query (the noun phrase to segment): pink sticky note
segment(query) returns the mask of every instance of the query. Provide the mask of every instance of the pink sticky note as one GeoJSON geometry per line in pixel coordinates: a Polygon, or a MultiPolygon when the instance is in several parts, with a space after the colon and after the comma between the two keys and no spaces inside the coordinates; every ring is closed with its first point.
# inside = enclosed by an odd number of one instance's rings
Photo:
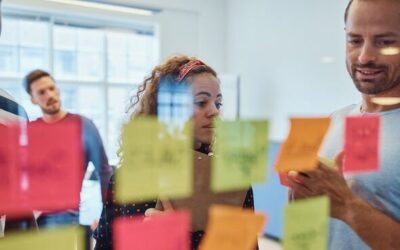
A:
{"type": "Polygon", "coordinates": [[[347,117],[346,120],[345,135],[344,152],[343,171],[346,173],[357,173],[373,171],[377,171],[379,168],[379,156],[380,116],[358,116],[356,117],[347,117]]]}
{"type": "Polygon", "coordinates": [[[55,211],[79,207],[80,190],[83,178],[83,153],[81,129],[81,122],[78,120],[73,120],[49,125],[41,123],[32,123],[28,125],[28,144],[26,157],[22,157],[21,168],[21,189],[24,195],[28,194],[27,201],[31,207],[37,210],[55,211]]]}
{"type": "Polygon", "coordinates": [[[186,211],[178,211],[180,212],[168,213],[164,215],[157,216],[145,221],[141,218],[132,218],[134,219],[122,218],[116,219],[113,225],[113,237],[115,248],[117,250],[129,250],[133,249],[148,250],[188,250],[190,246],[189,234],[190,228],[190,213],[186,211]]]}
{"type": "Polygon", "coordinates": [[[280,184],[284,186],[288,186],[288,182],[287,180],[288,176],[287,175],[289,174],[285,173],[277,173],[279,177],[280,183],[280,184]]]}
{"type": "Polygon", "coordinates": [[[19,167],[17,162],[19,157],[18,154],[18,126],[11,126],[7,127],[0,124],[0,136],[1,140],[0,147],[0,195],[1,199],[0,204],[0,214],[9,214],[17,210],[18,206],[20,193],[19,192],[19,179],[18,174],[19,167]]]}

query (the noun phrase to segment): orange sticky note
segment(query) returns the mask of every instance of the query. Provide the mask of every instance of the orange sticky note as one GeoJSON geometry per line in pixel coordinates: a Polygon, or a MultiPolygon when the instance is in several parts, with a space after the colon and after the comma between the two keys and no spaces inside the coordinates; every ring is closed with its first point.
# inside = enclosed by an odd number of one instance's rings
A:
{"type": "Polygon", "coordinates": [[[199,250],[212,250],[216,249],[221,250],[254,250],[257,243],[257,239],[258,233],[262,230],[266,220],[265,214],[255,213],[252,210],[235,207],[215,205],[209,209],[209,219],[205,236],[200,246],[199,250]]]}
{"type": "Polygon", "coordinates": [[[318,158],[318,152],[330,124],[330,118],[326,117],[321,118],[291,118],[291,128],[288,136],[281,148],[279,156],[275,166],[279,173],[284,173],[291,170],[302,171],[312,170],[317,166],[318,158]]]}
{"type": "Polygon", "coordinates": [[[185,250],[189,249],[190,243],[189,238],[190,232],[190,213],[186,211],[178,211],[180,212],[168,213],[154,217],[144,222],[142,218],[135,218],[131,219],[127,218],[120,218],[116,219],[113,225],[113,237],[115,248],[117,250],[129,250],[133,249],[148,250],[157,250],[161,249],[166,250],[185,250]]]}
{"type": "Polygon", "coordinates": [[[346,117],[345,135],[344,152],[343,171],[346,173],[359,173],[371,171],[377,171],[379,167],[379,142],[380,120],[380,116],[370,116],[346,117]]]}

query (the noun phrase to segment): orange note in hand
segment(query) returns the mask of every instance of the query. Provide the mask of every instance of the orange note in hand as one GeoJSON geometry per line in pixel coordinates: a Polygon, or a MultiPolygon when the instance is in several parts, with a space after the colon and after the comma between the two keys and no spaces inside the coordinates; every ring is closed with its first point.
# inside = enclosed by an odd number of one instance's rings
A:
{"type": "Polygon", "coordinates": [[[254,213],[253,211],[235,207],[215,205],[210,208],[209,213],[209,220],[206,231],[207,232],[199,249],[202,250],[211,250],[215,249],[222,250],[254,250],[257,243],[257,234],[261,231],[266,220],[265,215],[260,213],[254,213]]]}
{"type": "Polygon", "coordinates": [[[299,171],[306,171],[314,169],[317,165],[318,161],[318,152],[330,124],[330,118],[326,117],[321,118],[291,118],[291,128],[288,136],[281,148],[279,156],[275,166],[278,172],[285,173],[292,170],[299,171]]]}

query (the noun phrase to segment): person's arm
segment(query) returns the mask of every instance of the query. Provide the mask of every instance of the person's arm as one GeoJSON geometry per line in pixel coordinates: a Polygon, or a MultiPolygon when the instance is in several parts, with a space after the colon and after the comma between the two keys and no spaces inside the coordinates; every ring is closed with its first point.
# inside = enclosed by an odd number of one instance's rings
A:
{"type": "Polygon", "coordinates": [[[325,195],[329,196],[331,203],[331,216],[348,224],[359,237],[368,245],[373,249],[397,249],[400,245],[400,223],[394,219],[375,208],[359,197],[354,194],[350,189],[340,171],[320,164],[316,170],[293,176],[289,176],[288,181],[289,185],[292,189],[294,199],[299,199],[321,195],[325,195]]]}
{"type": "Polygon", "coordinates": [[[96,127],[93,122],[88,119],[84,118],[83,123],[84,128],[83,135],[85,138],[84,140],[86,144],[86,148],[87,154],[86,152],[87,161],[92,162],[99,177],[100,181],[102,197],[104,203],[106,199],[107,190],[107,186],[111,176],[113,173],[113,168],[109,165],[107,156],[99,133],[96,127]]]}

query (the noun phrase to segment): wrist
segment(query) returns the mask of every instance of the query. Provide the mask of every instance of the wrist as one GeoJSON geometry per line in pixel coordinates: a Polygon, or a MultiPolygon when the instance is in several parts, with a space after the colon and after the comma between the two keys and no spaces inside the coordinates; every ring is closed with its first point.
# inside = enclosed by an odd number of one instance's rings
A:
{"type": "Polygon", "coordinates": [[[356,212],[359,210],[361,203],[362,205],[362,200],[358,197],[354,195],[352,195],[348,197],[343,205],[343,207],[341,210],[341,212],[338,217],[341,220],[349,225],[352,225],[355,220],[355,215],[356,217],[358,213],[356,212]]]}

